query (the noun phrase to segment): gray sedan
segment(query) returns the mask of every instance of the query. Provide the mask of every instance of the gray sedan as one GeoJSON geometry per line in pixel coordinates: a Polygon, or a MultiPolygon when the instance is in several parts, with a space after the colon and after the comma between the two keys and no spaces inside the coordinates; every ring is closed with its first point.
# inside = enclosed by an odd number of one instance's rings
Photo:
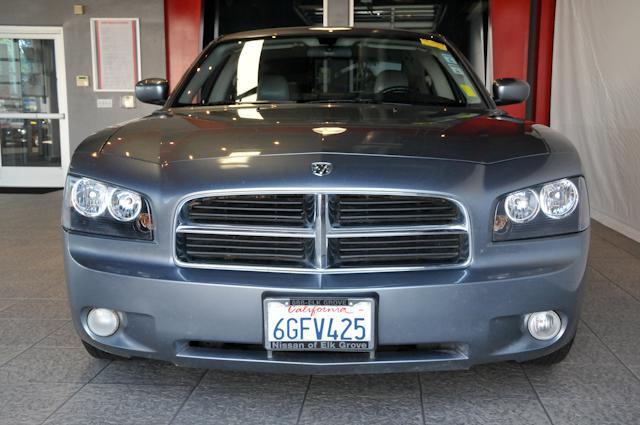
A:
{"type": "Polygon", "coordinates": [[[148,117],[90,135],[76,150],[69,171],[62,214],[67,282],[74,324],[88,351],[96,357],[139,357],[159,359],[186,366],[302,373],[352,373],[458,369],[482,363],[510,360],[553,364],[568,354],[578,325],[589,240],[589,209],[585,178],[577,152],[568,140],[550,128],[508,117],[498,106],[525,101],[530,89],[524,81],[497,79],[490,96],[458,51],[440,36],[401,31],[334,28],[293,28],[256,31],[221,37],[205,49],[170,96],[166,80],[151,77],[135,87],[139,100],[162,106],[148,117]]]}

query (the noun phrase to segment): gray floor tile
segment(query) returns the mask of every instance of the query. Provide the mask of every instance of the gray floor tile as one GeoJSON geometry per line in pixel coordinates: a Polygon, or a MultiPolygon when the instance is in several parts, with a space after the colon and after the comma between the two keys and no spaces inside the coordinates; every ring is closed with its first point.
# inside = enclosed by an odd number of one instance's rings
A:
{"type": "Polygon", "coordinates": [[[12,345],[8,346],[0,345],[0,366],[1,366],[22,352],[29,348],[29,345],[12,345]]]}
{"type": "Polygon", "coordinates": [[[70,320],[70,312],[67,300],[22,300],[14,303],[11,306],[0,311],[0,318],[36,319],[53,319],[70,320]]]}
{"type": "Polygon", "coordinates": [[[44,423],[48,424],[69,425],[106,424],[120,425],[127,424],[144,425],[148,424],[153,425],[168,424],[183,403],[191,391],[190,387],[159,386],[143,385],[94,384],[89,384],[84,387],[67,402],[44,423]]]}
{"type": "Polygon", "coordinates": [[[253,388],[260,389],[267,391],[273,388],[286,387],[293,391],[303,391],[308,386],[308,377],[299,375],[273,374],[262,374],[254,373],[232,372],[209,370],[202,379],[201,386],[229,389],[235,388],[240,389],[249,389],[253,388]]]}
{"type": "Polygon", "coordinates": [[[130,360],[116,360],[109,364],[92,382],[97,383],[138,384],[171,385],[178,385],[195,386],[200,380],[205,372],[205,370],[179,367],[166,362],[161,362],[149,360],[144,360],[132,359],[130,360]]]}
{"type": "Polygon", "coordinates": [[[406,425],[423,423],[421,401],[419,395],[411,397],[404,397],[372,398],[355,395],[351,396],[323,394],[314,394],[310,391],[305,401],[300,420],[300,424],[336,423],[355,424],[401,424],[406,425]]]}
{"type": "Polygon", "coordinates": [[[489,398],[508,397],[519,397],[528,399],[535,398],[535,394],[521,366],[515,363],[502,363],[493,365],[478,366],[466,371],[427,373],[421,374],[422,392],[425,398],[439,398],[448,399],[455,395],[461,398],[470,397],[485,397],[489,398]]]}
{"type": "Polygon", "coordinates": [[[16,301],[14,300],[4,300],[0,299],[0,312],[1,312],[14,304],[15,304],[16,301]]]}
{"type": "Polygon", "coordinates": [[[55,283],[48,287],[42,292],[42,296],[46,298],[57,299],[62,299],[67,300],[68,296],[67,290],[65,282],[58,282],[60,283],[55,283]]]}
{"type": "Polygon", "coordinates": [[[14,319],[0,319],[0,345],[16,345],[33,344],[60,328],[67,321],[61,320],[36,320],[14,319]]]}
{"type": "Polygon", "coordinates": [[[638,300],[640,300],[640,260],[636,261],[631,261],[623,259],[593,259],[590,263],[592,267],[601,273],[606,277],[618,285],[638,300]]]}
{"type": "MultiPolygon", "coordinates": [[[[39,298],[49,298],[43,295],[44,291],[48,290],[49,286],[44,283],[31,280],[27,280],[23,282],[14,282],[12,281],[0,284],[0,298],[5,299],[39,298]]],[[[25,271],[24,269],[19,272],[25,275],[25,271]]],[[[2,270],[1,265],[0,270],[2,270]]]]}
{"type": "Polygon", "coordinates": [[[597,236],[611,243],[617,247],[623,249],[638,259],[640,259],[640,243],[637,242],[605,226],[592,219],[592,234],[597,236]]]}
{"type": "Polygon", "coordinates": [[[640,364],[629,364],[627,366],[636,377],[636,378],[640,380],[640,364]]]}
{"type": "Polygon", "coordinates": [[[69,321],[60,328],[39,342],[36,346],[41,347],[54,347],[77,348],[82,348],[83,346],[80,338],[76,332],[73,323],[69,321]]]}
{"type": "Polygon", "coordinates": [[[512,425],[516,424],[539,425],[551,425],[549,420],[542,406],[537,399],[514,397],[460,397],[454,394],[445,399],[424,398],[425,423],[436,425],[442,424],[449,425],[512,425]]]}
{"type": "Polygon", "coordinates": [[[190,425],[195,424],[295,424],[301,408],[304,397],[304,390],[290,390],[285,387],[275,387],[268,390],[263,388],[235,387],[226,388],[199,386],[187,401],[175,419],[174,424],[190,425]]]}
{"type": "Polygon", "coordinates": [[[640,323],[640,302],[615,284],[607,280],[588,280],[584,301],[582,316],[585,323],[601,338],[606,335],[621,335],[633,337],[639,335],[638,331],[640,327],[636,324],[640,323]]]}
{"type": "MultiPolygon", "coordinates": [[[[630,336],[606,335],[602,338],[604,342],[621,362],[628,366],[640,366],[640,341],[637,336],[630,336]]],[[[640,331],[638,331],[636,335],[640,335],[640,331]]]]}
{"type": "Polygon", "coordinates": [[[619,361],[616,357],[610,350],[588,327],[581,323],[578,328],[574,344],[570,352],[562,364],[574,364],[583,365],[587,367],[592,367],[596,365],[618,365],[619,361]]]}
{"type": "Polygon", "coordinates": [[[361,397],[380,398],[391,398],[410,397],[419,395],[420,389],[418,374],[411,374],[352,375],[324,376],[313,376],[309,389],[309,394],[316,396],[321,396],[337,395],[347,396],[356,395],[361,397]]]}
{"type": "Polygon", "coordinates": [[[542,402],[552,420],[554,425],[630,425],[640,423],[640,404],[627,404],[611,403],[607,400],[592,400],[588,402],[581,400],[569,400],[543,397],[542,402]]]}
{"type": "Polygon", "coordinates": [[[640,403],[640,381],[634,376],[622,365],[594,365],[590,366],[562,363],[552,367],[526,366],[525,370],[535,390],[541,397],[554,398],[570,401],[580,401],[584,403],[589,403],[593,401],[604,401],[621,404],[632,403],[640,403]]]}
{"type": "Polygon", "coordinates": [[[635,260],[635,257],[623,249],[616,246],[610,242],[597,235],[592,234],[591,240],[590,251],[589,255],[591,259],[624,259],[632,261],[635,260]]]}
{"type": "Polygon", "coordinates": [[[599,309],[596,311],[585,306],[585,310],[583,320],[595,334],[599,336],[606,344],[608,340],[620,338],[636,339],[640,338],[640,326],[637,325],[640,323],[640,306],[632,305],[627,307],[624,303],[620,303],[619,308],[609,308],[609,310],[599,309]]]}
{"type": "Polygon", "coordinates": [[[72,395],[76,391],[81,387],[77,384],[28,384],[21,383],[10,385],[0,385],[0,425],[13,425],[40,424],[72,395]]]}
{"type": "Polygon", "coordinates": [[[27,350],[7,363],[0,367],[0,383],[35,382],[51,382],[86,383],[95,376],[107,365],[109,361],[96,359],[89,356],[83,348],[58,348],[34,347],[27,350]]]}

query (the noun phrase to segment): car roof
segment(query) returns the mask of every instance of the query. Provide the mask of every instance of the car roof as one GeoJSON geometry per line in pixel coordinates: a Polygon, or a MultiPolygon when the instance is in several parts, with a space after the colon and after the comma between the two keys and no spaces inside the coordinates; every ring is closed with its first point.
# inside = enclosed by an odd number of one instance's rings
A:
{"type": "Polygon", "coordinates": [[[391,29],[386,29],[359,27],[287,27],[283,28],[275,28],[261,29],[234,33],[220,37],[215,42],[229,41],[245,39],[270,37],[274,36],[283,37],[306,36],[335,35],[362,36],[378,38],[408,39],[425,38],[446,42],[446,40],[442,35],[428,32],[423,33],[414,31],[391,29]]]}

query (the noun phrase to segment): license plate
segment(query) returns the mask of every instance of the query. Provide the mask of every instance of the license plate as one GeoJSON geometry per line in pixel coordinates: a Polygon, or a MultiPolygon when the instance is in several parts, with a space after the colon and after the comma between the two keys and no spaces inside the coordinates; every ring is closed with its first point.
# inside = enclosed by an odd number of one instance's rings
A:
{"type": "Polygon", "coordinates": [[[370,298],[266,298],[264,302],[265,348],[270,351],[341,351],[358,352],[373,351],[375,347],[374,338],[374,300],[370,298]]]}

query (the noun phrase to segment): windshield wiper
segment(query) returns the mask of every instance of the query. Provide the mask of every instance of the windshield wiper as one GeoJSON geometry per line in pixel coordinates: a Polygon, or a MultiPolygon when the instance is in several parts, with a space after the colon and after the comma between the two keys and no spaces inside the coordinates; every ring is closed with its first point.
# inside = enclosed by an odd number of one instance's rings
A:
{"type": "Polygon", "coordinates": [[[316,100],[301,100],[296,103],[310,103],[308,104],[332,103],[339,104],[339,103],[362,104],[397,105],[404,105],[435,106],[439,107],[448,106],[456,106],[463,107],[467,106],[467,102],[462,102],[455,100],[443,98],[443,99],[425,101],[415,100],[401,100],[399,99],[395,100],[387,99],[389,100],[371,99],[338,99],[316,100]]]}
{"type": "Polygon", "coordinates": [[[298,100],[297,103],[310,103],[314,104],[321,103],[355,103],[374,104],[385,103],[381,101],[374,99],[358,98],[353,99],[325,99],[303,100],[298,100]]]}
{"type": "Polygon", "coordinates": [[[295,103],[295,101],[291,101],[259,100],[254,100],[252,101],[245,101],[241,102],[233,101],[219,101],[213,102],[203,103],[192,105],[191,104],[185,105],[179,105],[182,106],[197,106],[201,107],[212,106],[246,106],[254,104],[258,105],[269,104],[295,103]]]}

